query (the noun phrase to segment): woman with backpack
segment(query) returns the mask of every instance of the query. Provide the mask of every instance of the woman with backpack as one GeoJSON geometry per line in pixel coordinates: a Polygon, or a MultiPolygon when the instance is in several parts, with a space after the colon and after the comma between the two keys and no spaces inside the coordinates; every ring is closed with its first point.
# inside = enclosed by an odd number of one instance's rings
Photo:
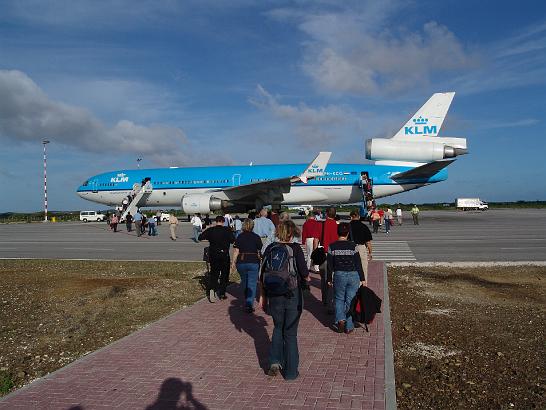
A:
{"type": "Polygon", "coordinates": [[[260,297],[260,306],[265,310],[266,304],[274,323],[270,353],[268,375],[275,376],[282,372],[285,380],[295,380],[298,376],[299,355],[297,340],[297,333],[299,322],[303,307],[302,283],[310,280],[304,255],[300,245],[291,241],[298,231],[293,221],[288,220],[278,224],[276,231],[277,241],[268,245],[264,252],[260,281],[262,291],[260,297]]]}
{"type": "Polygon", "coordinates": [[[348,314],[352,301],[361,285],[364,286],[366,282],[359,253],[354,242],[347,240],[351,229],[349,223],[339,223],[338,230],[339,237],[338,241],[331,243],[328,249],[327,258],[327,278],[329,287],[333,285],[334,291],[335,320],[334,329],[339,333],[350,333],[354,330],[354,326],[352,316],[348,314]]]}

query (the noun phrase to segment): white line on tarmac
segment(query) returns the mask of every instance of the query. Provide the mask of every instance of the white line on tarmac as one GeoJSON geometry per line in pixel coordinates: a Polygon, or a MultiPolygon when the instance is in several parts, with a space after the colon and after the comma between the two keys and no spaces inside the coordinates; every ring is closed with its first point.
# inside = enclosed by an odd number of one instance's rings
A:
{"type": "Polygon", "coordinates": [[[100,251],[113,251],[113,249],[103,248],[62,248],[65,250],[83,250],[100,251]]]}
{"type": "Polygon", "coordinates": [[[499,248],[502,250],[518,250],[541,249],[546,249],[546,247],[508,247],[506,248],[499,248]]]}

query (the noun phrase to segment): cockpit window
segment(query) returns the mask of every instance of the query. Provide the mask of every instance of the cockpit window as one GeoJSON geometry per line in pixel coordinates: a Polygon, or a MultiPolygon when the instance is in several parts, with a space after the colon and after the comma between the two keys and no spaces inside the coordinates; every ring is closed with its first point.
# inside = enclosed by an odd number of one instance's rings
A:
{"type": "Polygon", "coordinates": [[[87,179],[82,185],[83,186],[88,186],[89,182],[87,179]]]}

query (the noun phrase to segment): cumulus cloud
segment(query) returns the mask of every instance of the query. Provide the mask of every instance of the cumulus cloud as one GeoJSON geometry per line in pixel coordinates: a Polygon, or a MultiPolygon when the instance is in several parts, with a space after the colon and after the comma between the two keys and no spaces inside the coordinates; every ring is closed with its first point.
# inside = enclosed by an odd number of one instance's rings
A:
{"type": "Polygon", "coordinates": [[[299,29],[309,37],[304,43],[304,55],[302,68],[322,90],[333,93],[360,95],[373,95],[395,93],[417,88],[427,84],[435,74],[465,69],[475,64],[475,59],[448,28],[434,21],[426,22],[418,31],[395,24],[391,24],[389,20],[399,9],[396,2],[377,2],[371,1],[362,6],[349,6],[345,9],[334,11],[318,11],[314,13],[303,14],[295,12],[291,13],[285,9],[268,14],[273,18],[297,20],[299,29]]]}
{"type": "Polygon", "coordinates": [[[330,105],[324,107],[314,108],[308,106],[304,103],[300,103],[296,105],[283,104],[279,102],[279,98],[272,95],[262,86],[258,85],[256,89],[256,95],[248,100],[255,106],[271,114],[276,118],[290,125],[298,138],[298,142],[303,144],[314,143],[332,143],[346,130],[347,126],[354,128],[357,124],[356,114],[350,108],[330,105]]]}
{"type": "Polygon", "coordinates": [[[191,155],[182,153],[187,151],[188,141],[183,131],[178,128],[156,124],[148,126],[139,125],[127,120],[122,120],[110,128],[86,109],[51,100],[36,83],[23,72],[14,70],[0,70],[0,137],[13,141],[38,142],[45,138],[55,142],[92,152],[118,151],[124,153],[132,153],[143,155],[159,165],[183,164],[191,161],[191,155]]]}

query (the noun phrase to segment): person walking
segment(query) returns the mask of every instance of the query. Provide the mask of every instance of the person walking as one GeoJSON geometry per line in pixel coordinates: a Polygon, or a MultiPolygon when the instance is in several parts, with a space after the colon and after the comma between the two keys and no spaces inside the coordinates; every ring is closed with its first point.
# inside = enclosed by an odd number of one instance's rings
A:
{"type": "Polygon", "coordinates": [[[194,242],[198,243],[199,241],[199,235],[201,234],[202,230],[202,223],[199,212],[197,213],[191,218],[190,222],[192,226],[193,230],[194,238],[194,242]]]}
{"type": "Polygon", "coordinates": [[[269,357],[269,369],[267,374],[271,376],[277,376],[280,372],[286,380],[295,380],[299,375],[299,354],[297,336],[299,321],[303,307],[302,283],[310,280],[303,252],[299,244],[291,242],[296,231],[296,227],[293,221],[289,220],[278,224],[276,231],[276,237],[280,240],[269,245],[265,250],[260,278],[260,283],[263,290],[260,296],[260,306],[269,312],[273,319],[274,326],[269,357]],[[296,280],[295,286],[282,295],[273,294],[271,289],[268,293],[267,279],[268,272],[267,267],[275,266],[274,259],[285,252],[286,268],[290,270],[290,276],[296,280]]]}
{"type": "Polygon", "coordinates": [[[312,265],[311,256],[312,253],[318,246],[321,234],[321,223],[316,220],[314,213],[310,213],[307,217],[307,219],[302,228],[302,243],[306,246],[307,260],[307,265],[308,269],[316,273],[320,272],[319,271],[319,267],[316,265],[312,265]]]}
{"type": "Polygon", "coordinates": [[[419,209],[415,203],[412,209],[411,208],[411,213],[413,220],[413,224],[415,225],[419,225],[419,213],[420,213],[419,209]]]}
{"type": "Polygon", "coordinates": [[[275,226],[271,220],[267,218],[267,209],[261,209],[259,213],[260,217],[255,219],[254,224],[253,232],[257,234],[261,238],[263,246],[262,247],[262,254],[268,245],[273,242],[275,233],[275,226]]]}
{"type": "Polygon", "coordinates": [[[142,235],[142,231],[141,226],[143,217],[139,209],[137,211],[134,216],[133,219],[135,223],[135,228],[137,235],[137,237],[140,237],[142,235]]]}
{"type": "Polygon", "coordinates": [[[117,232],[117,226],[119,222],[119,221],[118,217],[116,213],[114,213],[111,218],[110,224],[111,228],[114,232],[117,232]]]}
{"type": "Polygon", "coordinates": [[[208,228],[199,235],[198,240],[201,241],[205,240],[209,241],[210,275],[210,279],[207,285],[207,292],[210,302],[213,303],[218,299],[227,299],[225,293],[229,278],[230,264],[230,256],[229,252],[230,246],[234,241],[233,231],[224,225],[225,219],[220,215],[215,218],[215,226],[208,228]]]}
{"type": "Polygon", "coordinates": [[[176,241],[177,238],[176,231],[177,228],[179,223],[178,218],[173,214],[175,213],[170,213],[169,216],[169,222],[170,234],[171,240],[176,241]]]}
{"type": "Polygon", "coordinates": [[[351,219],[349,227],[350,231],[349,240],[355,243],[356,249],[359,254],[361,261],[362,270],[364,274],[364,281],[367,282],[368,274],[368,263],[372,258],[372,235],[368,227],[360,219],[359,211],[356,209],[350,212],[351,219]]]}
{"type": "Polygon", "coordinates": [[[148,236],[157,236],[156,223],[155,217],[152,214],[148,219],[147,217],[148,227],[148,236]]]}
{"type": "Polygon", "coordinates": [[[401,205],[399,205],[396,210],[396,214],[397,220],[398,225],[401,226],[403,221],[402,214],[402,210],[400,206],[401,205]]]}
{"type": "Polygon", "coordinates": [[[125,220],[127,231],[127,232],[131,232],[132,231],[132,227],[133,217],[129,211],[126,216],[125,220]]]}
{"type": "Polygon", "coordinates": [[[380,215],[377,209],[374,209],[372,210],[371,219],[373,227],[373,233],[378,233],[378,231],[380,223],[380,215]]]}
{"type": "Polygon", "coordinates": [[[348,236],[350,232],[350,225],[345,222],[339,224],[338,229],[339,240],[330,245],[327,255],[328,273],[328,282],[329,286],[333,285],[335,302],[335,320],[334,329],[339,333],[351,333],[354,329],[354,324],[351,315],[347,314],[358,289],[362,285],[363,287],[366,283],[361,263],[361,258],[354,242],[348,240],[348,236]]]}
{"type": "Polygon", "coordinates": [[[384,214],[385,229],[385,233],[388,234],[390,233],[390,230],[393,220],[392,210],[389,208],[388,207],[384,214]]]}
{"type": "MultiPolygon", "coordinates": [[[[241,278],[241,287],[243,291],[245,302],[245,310],[249,313],[254,312],[254,303],[256,296],[256,291],[261,255],[262,242],[260,237],[252,231],[254,225],[254,221],[247,218],[241,223],[242,227],[242,233],[236,237],[233,247],[233,255],[232,270],[237,270],[241,278]]],[[[236,215],[235,221],[238,220],[236,215]]]]}
{"type": "Polygon", "coordinates": [[[157,210],[156,214],[155,215],[156,222],[157,226],[160,226],[161,224],[161,220],[162,210],[157,210]]]}
{"type": "Polygon", "coordinates": [[[240,219],[239,215],[236,215],[234,218],[234,226],[235,240],[241,234],[242,228],[242,222],[240,219]]]}
{"type": "MultiPolygon", "coordinates": [[[[327,252],[329,245],[338,239],[336,216],[336,211],[334,207],[329,207],[326,211],[326,219],[322,225],[323,232],[321,232],[322,244],[326,253],[327,252]]],[[[327,260],[320,267],[319,269],[321,277],[321,290],[322,304],[326,307],[329,314],[333,314],[333,297],[331,289],[328,285],[327,276],[327,260]]]]}

